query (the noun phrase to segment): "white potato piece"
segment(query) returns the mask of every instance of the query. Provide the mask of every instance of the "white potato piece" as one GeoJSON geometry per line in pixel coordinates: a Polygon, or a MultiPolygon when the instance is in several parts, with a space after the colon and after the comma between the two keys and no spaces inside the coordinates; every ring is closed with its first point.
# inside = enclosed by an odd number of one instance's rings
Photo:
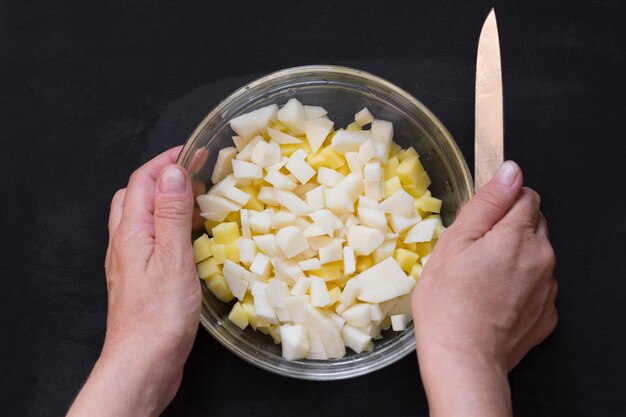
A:
{"type": "Polygon", "coordinates": [[[216,184],[211,187],[207,194],[212,195],[223,197],[225,194],[227,192],[238,184],[238,180],[231,174],[229,174],[221,180],[216,184]]]}
{"type": "Polygon", "coordinates": [[[305,200],[307,205],[309,206],[310,210],[317,210],[321,209],[325,207],[325,191],[328,187],[321,185],[305,193],[305,200]]]}
{"type": "Polygon", "coordinates": [[[320,269],[323,266],[318,258],[311,258],[306,260],[297,263],[299,268],[303,271],[308,271],[320,269]]]}
{"type": "Polygon", "coordinates": [[[223,267],[222,273],[233,295],[242,302],[248,287],[249,283],[252,279],[252,274],[247,270],[241,266],[229,260],[226,260],[223,267]]]}
{"type": "Polygon", "coordinates": [[[255,148],[258,143],[264,140],[262,136],[256,136],[250,140],[240,152],[236,155],[235,159],[248,162],[251,162],[251,158],[255,148]]]}
{"type": "Polygon", "coordinates": [[[356,270],[356,259],[353,248],[349,246],[344,246],[343,249],[344,271],[344,275],[349,275],[353,274],[356,270]]]}
{"type": "Polygon", "coordinates": [[[414,280],[406,275],[393,257],[390,257],[357,275],[353,280],[359,281],[360,288],[357,297],[359,300],[371,303],[380,303],[405,294],[409,293],[415,284],[414,280]]]}
{"type": "Polygon", "coordinates": [[[336,131],[332,139],[331,144],[335,151],[341,154],[345,154],[349,152],[358,152],[362,143],[372,139],[372,136],[369,131],[348,131],[341,129],[336,131]]]}
{"type": "Polygon", "coordinates": [[[418,212],[414,210],[410,217],[406,217],[400,216],[393,214],[391,214],[390,218],[390,222],[391,226],[395,233],[402,233],[421,221],[421,217],[418,212]]]}
{"type": "MultiPolygon", "coordinates": [[[[286,311],[287,307],[285,300],[289,295],[289,290],[288,286],[284,281],[278,280],[274,280],[269,283],[265,289],[266,298],[271,307],[276,310],[280,309],[286,311]]],[[[287,319],[283,321],[289,321],[289,317],[287,319]]],[[[286,315],[289,316],[288,311],[286,315]]],[[[281,321],[284,319],[280,319],[281,321]]]]}
{"type": "Polygon", "coordinates": [[[249,225],[252,231],[259,234],[268,234],[271,229],[271,215],[267,212],[256,212],[254,213],[248,213],[251,214],[249,219],[249,225]]]}
{"type": "Polygon", "coordinates": [[[377,149],[377,158],[383,163],[387,163],[393,137],[393,126],[391,122],[375,119],[372,122],[370,131],[377,149]]]}
{"type": "Polygon", "coordinates": [[[261,252],[257,252],[250,267],[250,271],[266,279],[270,276],[272,268],[271,261],[269,257],[261,252]]]}
{"type": "Polygon", "coordinates": [[[348,228],[347,241],[349,246],[353,248],[356,254],[366,256],[372,253],[385,239],[385,234],[381,231],[377,229],[365,226],[358,225],[348,228]]]}
{"type": "Polygon", "coordinates": [[[352,326],[347,324],[342,327],[341,334],[346,346],[350,347],[354,351],[357,353],[360,353],[368,349],[371,345],[371,338],[368,334],[364,333],[352,326]]]}
{"type": "Polygon", "coordinates": [[[289,211],[280,209],[271,215],[271,227],[275,230],[281,229],[286,226],[294,224],[297,216],[289,211]]]}
{"type": "MultiPolygon", "coordinates": [[[[372,139],[369,139],[361,144],[359,147],[358,154],[359,163],[363,166],[370,162],[371,159],[377,156],[377,149],[372,139]]],[[[368,179],[366,174],[365,179],[368,179]]]]}
{"type": "Polygon", "coordinates": [[[263,169],[259,166],[249,162],[233,159],[232,161],[233,171],[234,177],[238,179],[259,179],[263,177],[263,169]]]}
{"type": "Polygon", "coordinates": [[[401,188],[381,202],[379,206],[382,211],[404,217],[410,217],[414,211],[414,198],[403,189],[401,188]]]}
{"type": "Polygon", "coordinates": [[[288,296],[284,299],[285,301],[286,307],[292,320],[296,323],[306,323],[308,320],[307,309],[307,305],[310,303],[308,295],[300,295],[298,296],[288,296]]]}
{"type": "Polygon", "coordinates": [[[331,298],[328,292],[325,281],[321,278],[316,276],[310,276],[311,280],[310,289],[310,293],[311,305],[317,307],[324,307],[331,302],[331,298]]]}
{"type": "Polygon", "coordinates": [[[219,182],[229,174],[232,173],[232,167],[231,160],[234,159],[237,153],[237,149],[234,147],[227,147],[220,150],[212,173],[211,180],[214,184],[219,182]]]}
{"type": "Polygon", "coordinates": [[[257,235],[252,238],[256,244],[259,250],[271,257],[275,259],[283,257],[282,253],[278,247],[276,243],[275,236],[274,234],[266,234],[264,235],[257,235]]]}
{"type": "Polygon", "coordinates": [[[319,249],[319,259],[322,264],[326,264],[332,262],[341,260],[343,255],[342,246],[342,242],[337,240],[333,240],[330,244],[319,249]]]}
{"type": "Polygon", "coordinates": [[[348,152],[343,156],[345,156],[350,172],[358,175],[363,178],[363,167],[361,163],[360,162],[359,156],[357,152],[348,152]]]}
{"type": "Polygon", "coordinates": [[[421,221],[411,228],[404,239],[404,243],[427,242],[432,240],[437,224],[437,219],[426,219],[421,221]]]}
{"type": "Polygon", "coordinates": [[[245,205],[249,200],[250,199],[250,195],[239,189],[235,187],[232,187],[224,196],[224,197],[235,202],[236,203],[241,206],[245,205]]]}
{"type": "Polygon", "coordinates": [[[323,107],[319,106],[314,106],[304,105],[305,118],[308,120],[318,119],[327,115],[327,112],[323,107]]]}
{"type": "Polygon", "coordinates": [[[324,167],[320,167],[317,172],[317,181],[318,183],[332,188],[339,184],[345,177],[341,174],[335,170],[324,167]]]}
{"type": "Polygon", "coordinates": [[[251,238],[251,230],[249,225],[249,221],[248,210],[246,209],[241,209],[240,212],[240,217],[242,236],[244,238],[251,238]]]}
{"type": "Polygon", "coordinates": [[[297,184],[293,181],[287,176],[277,171],[269,171],[265,177],[264,180],[272,185],[276,188],[285,190],[290,191],[295,189],[297,184]]]}
{"type": "Polygon", "coordinates": [[[249,267],[252,263],[254,259],[257,254],[257,247],[255,243],[252,239],[246,238],[241,238],[236,241],[238,242],[239,254],[241,263],[249,267]]]}
{"type": "Polygon", "coordinates": [[[304,159],[294,153],[288,160],[285,166],[290,173],[294,175],[301,184],[306,184],[314,175],[315,177],[316,172],[304,159]]]}
{"type": "Polygon", "coordinates": [[[370,123],[374,120],[374,118],[368,108],[366,107],[361,110],[355,114],[355,118],[354,119],[357,124],[361,127],[370,123]]]}
{"type": "Polygon", "coordinates": [[[273,141],[278,144],[298,144],[302,143],[302,140],[288,134],[271,128],[267,128],[267,132],[271,139],[273,141]]]}
{"type": "Polygon", "coordinates": [[[369,162],[364,165],[364,181],[375,181],[380,182],[383,178],[383,171],[379,162],[373,161],[374,162],[369,162]]]}
{"type": "Polygon", "coordinates": [[[391,318],[392,328],[395,331],[402,331],[406,330],[406,326],[408,322],[407,315],[403,314],[399,314],[397,315],[393,315],[389,318],[391,318]]]}
{"type": "Polygon", "coordinates": [[[306,203],[293,193],[285,190],[275,189],[275,198],[277,202],[288,210],[292,212],[297,215],[307,215],[311,211],[309,207],[306,203]]]}
{"type": "Polygon", "coordinates": [[[251,138],[258,134],[263,132],[267,125],[276,120],[278,109],[278,107],[274,104],[246,113],[232,119],[229,123],[232,129],[244,140],[251,138]]]}
{"type": "Polygon", "coordinates": [[[226,198],[208,194],[199,195],[196,199],[202,213],[214,211],[221,212],[227,212],[238,211],[242,206],[226,198]]]}
{"type": "Polygon", "coordinates": [[[350,279],[352,280],[348,280],[339,298],[339,302],[348,307],[354,303],[358,294],[360,290],[360,282],[354,279],[350,279]]]}
{"type": "Polygon", "coordinates": [[[375,263],[379,263],[384,260],[394,255],[397,243],[397,239],[390,239],[384,241],[374,252],[372,257],[375,263]]]}
{"type": "Polygon", "coordinates": [[[276,234],[276,243],[287,258],[292,258],[310,247],[306,238],[298,227],[294,226],[288,226],[279,230],[276,234]]]}
{"type": "Polygon", "coordinates": [[[293,286],[290,291],[290,294],[294,296],[298,296],[305,295],[311,286],[312,280],[310,277],[300,276],[302,277],[298,278],[293,286]]]}
{"type": "Polygon", "coordinates": [[[332,129],[334,124],[333,122],[326,118],[322,118],[324,117],[318,119],[305,121],[304,126],[305,133],[310,146],[313,153],[317,153],[317,152],[332,129]]]}
{"type": "Polygon", "coordinates": [[[278,120],[290,129],[294,135],[301,136],[305,134],[304,125],[306,118],[303,105],[296,99],[292,97],[277,113],[278,120]]]}
{"type": "Polygon", "coordinates": [[[381,230],[383,232],[387,232],[387,220],[384,212],[383,211],[371,208],[365,208],[359,207],[358,212],[358,218],[361,224],[381,230]]]}
{"type": "Polygon", "coordinates": [[[282,344],[282,356],[288,360],[295,360],[304,359],[308,354],[310,346],[306,331],[303,325],[299,324],[285,324],[280,327],[280,332],[282,344]]]}
{"type": "Polygon", "coordinates": [[[355,327],[363,327],[369,325],[371,321],[370,304],[366,303],[358,303],[353,305],[341,314],[341,316],[346,322],[348,324],[355,327]]]}
{"type": "Polygon", "coordinates": [[[321,209],[313,212],[308,215],[320,229],[321,228],[329,237],[333,237],[334,232],[335,228],[335,224],[336,216],[330,211],[326,209],[321,209]]]}
{"type": "Polygon", "coordinates": [[[279,163],[281,159],[281,151],[279,145],[275,143],[269,143],[261,139],[256,145],[251,156],[251,162],[263,168],[265,168],[279,163]]]}

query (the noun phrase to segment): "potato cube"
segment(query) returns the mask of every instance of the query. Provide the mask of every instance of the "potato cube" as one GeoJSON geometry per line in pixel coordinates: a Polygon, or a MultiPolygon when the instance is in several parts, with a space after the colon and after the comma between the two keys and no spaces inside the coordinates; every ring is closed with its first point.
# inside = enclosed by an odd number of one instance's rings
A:
{"type": "Polygon", "coordinates": [[[230,213],[229,213],[225,219],[225,221],[229,222],[233,222],[237,223],[238,226],[240,226],[240,216],[239,211],[234,211],[230,213]]]}
{"type": "Polygon", "coordinates": [[[240,262],[240,255],[239,250],[238,239],[226,245],[225,250],[226,259],[236,263],[240,262]]]}
{"type": "Polygon", "coordinates": [[[261,211],[265,209],[265,204],[257,198],[258,194],[258,189],[253,186],[245,186],[240,189],[250,195],[250,199],[248,201],[243,207],[246,209],[261,211]]]}
{"type": "Polygon", "coordinates": [[[360,125],[355,121],[355,122],[350,123],[346,128],[347,131],[358,131],[362,130],[360,125]]]}
{"type": "Polygon", "coordinates": [[[337,168],[337,172],[344,176],[346,176],[352,172],[347,164],[344,165],[338,169],[337,168]]]}
{"type": "Polygon", "coordinates": [[[384,168],[384,179],[387,180],[395,176],[396,176],[396,171],[399,166],[399,162],[398,158],[394,156],[394,157],[389,158],[387,164],[384,168]]]}
{"type": "Polygon", "coordinates": [[[410,250],[399,248],[401,249],[396,249],[394,253],[394,257],[404,272],[409,273],[414,265],[415,265],[419,257],[417,253],[409,251],[410,250]]]}
{"type": "Polygon", "coordinates": [[[329,167],[336,170],[346,164],[345,158],[334,150],[331,146],[327,146],[321,150],[320,154],[326,161],[329,167]]]}
{"type": "Polygon", "coordinates": [[[415,149],[413,147],[409,147],[398,155],[398,158],[401,163],[404,159],[412,158],[414,157],[419,158],[419,156],[415,149]]]}
{"type": "Polygon", "coordinates": [[[420,176],[416,184],[416,189],[418,193],[423,194],[426,192],[431,183],[431,180],[426,171],[423,171],[420,175],[420,176]]]}
{"type": "Polygon", "coordinates": [[[213,228],[214,243],[219,244],[228,244],[234,241],[240,237],[238,224],[235,222],[224,222],[213,228]]]}
{"type": "Polygon", "coordinates": [[[242,307],[252,328],[256,331],[258,326],[258,317],[255,311],[253,299],[250,294],[246,294],[246,296],[242,302],[242,307]]]}
{"type": "Polygon", "coordinates": [[[434,240],[427,242],[423,242],[417,243],[417,246],[415,252],[422,258],[430,254],[434,248],[435,242],[434,240]]]}
{"type": "Polygon", "coordinates": [[[283,144],[285,145],[280,145],[281,153],[282,156],[286,156],[287,157],[291,156],[296,149],[297,149],[295,144],[283,144]]]}
{"type": "Polygon", "coordinates": [[[360,273],[374,266],[374,261],[371,257],[365,256],[359,256],[358,258],[357,256],[356,268],[356,272],[360,273]]]}
{"type": "Polygon", "coordinates": [[[401,161],[396,171],[396,172],[402,184],[417,184],[420,176],[424,169],[417,157],[412,158],[406,158],[401,161]]]}
{"type": "Polygon", "coordinates": [[[214,243],[212,247],[213,257],[213,258],[218,265],[224,264],[227,258],[226,253],[226,249],[227,245],[225,244],[220,244],[214,243]]]}
{"type": "Polygon", "coordinates": [[[314,154],[309,153],[306,158],[306,162],[315,170],[319,170],[319,168],[323,167],[330,168],[330,166],[328,162],[324,156],[320,153],[314,154]]]}
{"type": "Polygon", "coordinates": [[[442,204],[442,200],[432,197],[427,197],[425,196],[420,198],[419,203],[419,208],[424,211],[435,213],[440,213],[442,204]]]}
{"type": "Polygon", "coordinates": [[[415,279],[417,281],[418,281],[420,277],[423,270],[423,266],[421,264],[417,263],[415,263],[411,269],[411,270],[409,273],[409,275],[415,279]]]}
{"type": "Polygon", "coordinates": [[[401,146],[394,142],[392,142],[390,150],[390,157],[395,157],[401,153],[402,151],[402,150],[401,146]]]}
{"type": "Polygon", "coordinates": [[[405,184],[401,186],[405,191],[413,197],[417,199],[423,195],[418,189],[416,184],[405,184]]]}
{"type": "Polygon", "coordinates": [[[327,283],[327,286],[328,292],[331,298],[331,303],[330,301],[329,305],[332,305],[336,303],[341,295],[342,292],[340,287],[336,285],[331,283],[327,283]]]}
{"type": "Polygon", "coordinates": [[[193,242],[193,250],[195,263],[198,263],[212,256],[211,248],[213,239],[209,239],[208,234],[204,234],[193,242]]]}
{"type": "Polygon", "coordinates": [[[207,278],[206,277],[205,282],[208,288],[220,301],[225,302],[229,302],[233,300],[234,296],[231,292],[229,287],[225,279],[221,273],[217,273],[207,278]]]}
{"type": "Polygon", "coordinates": [[[393,194],[397,191],[401,189],[402,187],[400,179],[396,176],[394,176],[384,182],[384,193],[385,197],[388,197],[393,194]]]}
{"type": "Polygon", "coordinates": [[[217,267],[217,264],[214,258],[209,258],[197,264],[197,269],[199,277],[203,279],[210,277],[213,275],[218,273],[219,271],[217,267]]]}
{"type": "Polygon", "coordinates": [[[339,280],[339,279],[343,278],[343,274],[341,268],[344,262],[340,261],[336,261],[323,265],[321,269],[310,271],[310,275],[314,275],[319,277],[327,281],[339,280]]]}
{"type": "Polygon", "coordinates": [[[228,317],[228,319],[236,325],[243,330],[248,326],[249,322],[245,312],[240,302],[236,302],[233,307],[228,317]]]}

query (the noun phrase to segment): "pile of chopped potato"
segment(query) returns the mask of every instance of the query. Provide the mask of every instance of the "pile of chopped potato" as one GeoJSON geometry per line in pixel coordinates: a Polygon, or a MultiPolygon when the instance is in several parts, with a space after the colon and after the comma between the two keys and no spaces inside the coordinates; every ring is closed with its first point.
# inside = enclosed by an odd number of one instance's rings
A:
{"type": "Polygon", "coordinates": [[[346,129],[333,130],[334,124],[321,106],[303,106],[297,99],[291,99],[281,108],[271,105],[234,118],[229,124],[237,134],[233,139],[235,146],[220,150],[212,176],[213,188],[196,198],[208,232],[195,241],[193,247],[199,275],[216,298],[227,303],[237,299],[229,315],[229,320],[242,329],[248,326],[270,335],[276,343],[282,343],[282,355],[289,360],[339,358],[345,356],[347,346],[357,353],[373,349],[373,340],[381,338],[381,330],[403,331],[411,320],[410,294],[443,228],[439,214],[442,202],[429,193],[430,179],[413,148],[403,149],[393,141],[393,123],[373,118],[367,108],[362,109],[346,129]]]}

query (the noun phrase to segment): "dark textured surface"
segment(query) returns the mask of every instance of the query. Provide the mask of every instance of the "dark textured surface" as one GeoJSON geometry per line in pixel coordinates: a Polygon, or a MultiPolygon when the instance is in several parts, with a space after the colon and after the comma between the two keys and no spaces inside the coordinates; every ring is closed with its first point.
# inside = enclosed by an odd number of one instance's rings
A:
{"type": "MultiPolygon", "coordinates": [[[[624,91],[626,12],[620,0],[580,2],[530,0],[522,2],[450,1],[412,2],[289,2],[191,1],[158,2],[118,1],[1,2],[0,7],[0,183],[2,187],[0,268],[3,284],[0,296],[0,415],[63,415],[96,360],[104,336],[106,293],[103,269],[109,199],[136,167],[164,149],[182,143],[206,113],[229,92],[258,75],[289,66],[316,63],[337,63],[368,70],[400,85],[425,103],[448,127],[472,165],[474,62],[479,29],[490,7],[495,3],[500,28],[505,96],[506,154],[525,169],[526,183],[543,194],[543,211],[549,220],[558,262],[560,324],[546,343],[532,351],[511,375],[516,416],[625,416],[626,288],[626,171],[624,91]]],[[[414,355],[376,374],[342,382],[316,383],[290,380],[261,371],[230,354],[200,329],[180,392],[165,414],[172,416],[404,416],[427,415],[426,403],[414,355]]]]}

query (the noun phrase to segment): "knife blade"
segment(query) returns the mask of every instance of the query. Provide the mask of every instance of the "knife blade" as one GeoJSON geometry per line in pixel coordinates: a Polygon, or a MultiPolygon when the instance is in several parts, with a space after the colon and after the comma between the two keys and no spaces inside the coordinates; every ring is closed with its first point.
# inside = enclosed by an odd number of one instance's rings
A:
{"type": "Polygon", "coordinates": [[[476,191],[489,181],[503,161],[503,106],[501,64],[499,41],[495,10],[492,8],[483,25],[479,39],[477,55],[475,91],[475,151],[474,178],[476,191]]]}

